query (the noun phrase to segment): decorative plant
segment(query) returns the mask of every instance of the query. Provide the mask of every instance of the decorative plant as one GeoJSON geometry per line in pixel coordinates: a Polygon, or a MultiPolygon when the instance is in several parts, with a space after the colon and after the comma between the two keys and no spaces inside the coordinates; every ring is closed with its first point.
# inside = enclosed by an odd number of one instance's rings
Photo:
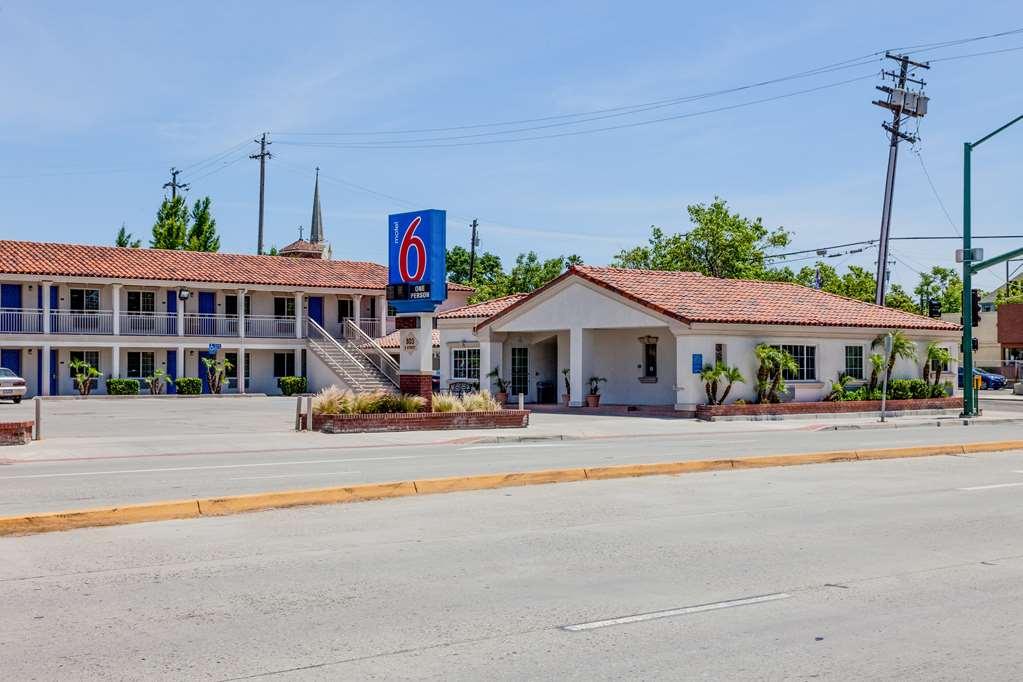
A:
{"type": "Polygon", "coordinates": [[[202,388],[202,383],[200,378],[196,377],[179,377],[175,383],[178,395],[200,395],[202,388]]]}
{"type": "Polygon", "coordinates": [[[70,363],[69,367],[73,372],[74,385],[78,390],[81,396],[88,396],[93,388],[95,380],[101,376],[101,372],[82,359],[76,359],[70,363]]]}
{"type": "Polygon", "coordinates": [[[108,378],[106,382],[107,395],[138,395],[139,391],[139,383],[136,379],[130,378],[108,378]]]}
{"type": "Polygon", "coordinates": [[[571,393],[570,376],[570,368],[565,368],[561,370],[564,379],[565,393],[569,394],[571,393]]]}
{"type": "Polygon", "coordinates": [[[508,386],[509,380],[500,376],[499,367],[496,367],[486,375],[497,384],[497,393],[508,393],[508,386]]]}
{"type": "Polygon", "coordinates": [[[605,382],[608,380],[606,378],[595,376],[591,376],[588,381],[589,387],[589,395],[594,396],[599,395],[600,384],[605,382]]]}
{"type": "Polygon", "coordinates": [[[926,359],[923,368],[923,381],[930,384],[929,377],[933,364],[934,377],[933,386],[938,386],[941,379],[941,368],[951,361],[951,354],[948,349],[934,342],[930,342],[927,346],[926,351],[926,359]]]}
{"type": "Polygon", "coordinates": [[[718,383],[722,375],[722,365],[719,363],[714,365],[705,365],[700,372],[699,376],[704,385],[708,405],[714,405],[718,404],[717,394],[718,392],[718,383]]]}
{"type": "Polygon", "coordinates": [[[836,381],[832,381],[828,395],[826,396],[826,400],[831,401],[842,401],[846,393],[846,387],[853,378],[844,372],[839,372],[836,381]]]}
{"type": "Polygon", "coordinates": [[[735,383],[745,383],[745,379],[738,368],[734,366],[729,367],[722,365],[723,371],[720,378],[727,382],[720,399],[720,404],[724,404],[725,401],[735,383]]]}
{"type": "Polygon", "coordinates": [[[789,353],[777,347],[764,344],[760,344],[753,350],[760,364],[757,375],[757,403],[780,403],[780,395],[785,389],[784,372],[798,372],[798,365],[789,353]]]}
{"type": "Polygon", "coordinates": [[[885,359],[883,355],[879,353],[874,353],[869,356],[869,358],[872,368],[867,388],[867,393],[872,393],[878,388],[878,380],[880,373],[884,368],[885,364],[885,359]]]}
{"type": "Polygon", "coordinates": [[[212,394],[221,394],[227,371],[233,368],[233,364],[226,359],[222,360],[218,360],[205,357],[201,357],[206,369],[208,386],[212,394]]]}
{"type": "MultiPolygon", "coordinates": [[[[908,339],[902,330],[897,330],[891,333],[891,349],[888,356],[885,370],[887,383],[890,383],[895,364],[898,359],[915,360],[917,356],[916,344],[908,339]]],[[[884,348],[887,334],[881,334],[874,339],[872,343],[872,348],[884,348]]]]}
{"type": "Polygon", "coordinates": [[[307,378],[298,376],[283,376],[278,379],[278,384],[284,396],[290,396],[307,392],[308,388],[307,378]]]}
{"type": "Polygon", "coordinates": [[[162,369],[156,369],[152,374],[144,379],[152,395],[159,395],[163,393],[165,386],[170,386],[174,385],[174,381],[166,371],[162,369]]]}
{"type": "Polygon", "coordinates": [[[780,394],[785,391],[784,372],[788,371],[791,373],[797,372],[799,368],[797,363],[793,357],[787,352],[779,349],[774,368],[771,385],[768,394],[768,401],[772,403],[777,403],[781,402],[780,394]]]}

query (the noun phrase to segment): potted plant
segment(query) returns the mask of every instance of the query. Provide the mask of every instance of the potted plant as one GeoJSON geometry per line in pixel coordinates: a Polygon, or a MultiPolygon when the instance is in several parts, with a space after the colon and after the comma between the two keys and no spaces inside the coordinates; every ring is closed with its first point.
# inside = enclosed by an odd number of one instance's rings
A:
{"type": "Polygon", "coordinates": [[[562,402],[565,407],[569,407],[570,401],[571,388],[570,381],[570,368],[565,368],[561,370],[564,380],[565,391],[562,395],[562,402]]]}
{"type": "Polygon", "coordinates": [[[500,403],[506,403],[508,398],[508,380],[500,376],[499,368],[495,367],[487,376],[492,379],[497,386],[497,390],[494,394],[495,399],[500,403]]]}
{"type": "Polygon", "coordinates": [[[600,384],[607,381],[606,378],[595,376],[591,376],[588,381],[589,387],[589,392],[586,398],[586,403],[588,407],[599,407],[600,397],[599,391],[600,389],[600,384]]]}

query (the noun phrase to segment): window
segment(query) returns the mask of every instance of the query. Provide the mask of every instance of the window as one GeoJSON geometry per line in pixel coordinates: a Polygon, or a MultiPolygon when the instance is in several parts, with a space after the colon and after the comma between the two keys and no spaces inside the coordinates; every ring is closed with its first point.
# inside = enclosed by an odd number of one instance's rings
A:
{"type": "Polygon", "coordinates": [[[727,364],[727,348],[726,344],[717,343],[719,344],[715,344],[715,364],[727,364]]]}
{"type": "Polygon", "coordinates": [[[295,317],[295,301],[293,297],[274,297],[274,316],[279,318],[284,317],[295,317]]]}
{"type": "Polygon", "coordinates": [[[368,316],[370,318],[376,318],[376,297],[369,297],[368,316]]]}
{"type": "MultiPolygon", "coordinates": [[[[226,295],[224,305],[225,311],[225,315],[232,316],[238,316],[238,299],[237,295],[226,295]]],[[[251,298],[247,294],[244,298],[245,314],[248,317],[251,313],[251,298]]]]}
{"type": "Polygon", "coordinates": [[[853,379],[863,380],[864,376],[864,351],[863,346],[845,346],[845,374],[853,379]]]}
{"type": "Polygon", "coordinates": [[[153,314],[155,311],[155,294],[151,291],[127,291],[127,310],[129,313],[142,314],[153,314]]]}
{"type": "MultiPolygon", "coordinates": [[[[238,352],[225,352],[225,359],[229,365],[225,372],[225,376],[230,379],[237,379],[238,352]]],[[[245,370],[244,374],[247,381],[250,377],[251,373],[250,369],[251,365],[250,357],[250,353],[246,352],[245,355],[245,370]]]]}
{"type": "Polygon", "coordinates": [[[511,383],[512,395],[525,394],[529,394],[528,379],[528,348],[524,347],[513,347],[511,350],[511,383]]]}
{"type": "Polygon", "coordinates": [[[657,378],[657,345],[655,341],[654,343],[644,343],[644,378],[657,378]]]}
{"type": "Polygon", "coordinates": [[[459,348],[452,351],[452,379],[479,381],[480,352],[479,348],[459,348]]]}
{"type": "Polygon", "coordinates": [[[337,301],[337,316],[339,321],[342,321],[348,318],[354,318],[354,301],[351,299],[343,299],[339,298],[337,301]]]}
{"type": "Polygon", "coordinates": [[[274,354],[274,377],[277,378],[284,376],[295,376],[295,356],[293,352],[278,352],[274,354]]]}
{"type": "Polygon", "coordinates": [[[70,295],[70,309],[75,312],[93,312],[99,310],[100,296],[100,291],[97,289],[71,289],[69,293],[70,295]]]}
{"type": "Polygon", "coordinates": [[[782,345],[777,347],[791,355],[798,365],[798,370],[794,372],[785,371],[783,375],[785,380],[798,381],[811,381],[816,380],[816,347],[807,345],[782,345]]]}
{"type": "Polygon", "coordinates": [[[155,356],[153,352],[127,352],[127,377],[132,378],[145,378],[153,375],[155,364],[155,356]]]}
{"type": "Polygon", "coordinates": [[[69,375],[73,378],[76,373],[75,369],[70,366],[75,362],[81,360],[86,362],[95,369],[99,370],[99,351],[93,351],[71,350],[69,356],[69,375]]]}

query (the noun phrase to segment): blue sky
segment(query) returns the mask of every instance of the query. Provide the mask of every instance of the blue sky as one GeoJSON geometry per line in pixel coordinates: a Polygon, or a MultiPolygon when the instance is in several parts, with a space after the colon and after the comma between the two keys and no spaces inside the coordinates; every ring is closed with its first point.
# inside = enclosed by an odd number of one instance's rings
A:
{"type": "MultiPolygon", "coordinates": [[[[266,219],[267,242],[283,246],[309,223],[313,167],[321,166],[324,221],[336,257],[383,261],[387,214],[414,206],[448,209],[449,244],[467,242],[467,219],[481,218],[483,247],[508,259],[530,248],[545,256],[576,252],[590,263],[605,264],[618,249],[644,242],[653,223],[674,232],[686,228],[685,205],[722,196],[738,211],[793,230],[797,249],[877,237],[887,150],[872,78],[759,105],[605,132],[512,143],[389,149],[350,146],[380,139],[420,139],[479,134],[483,129],[401,135],[297,135],[303,133],[424,129],[554,116],[681,97],[781,76],[895,47],[997,32],[1023,26],[1018,2],[934,2],[891,14],[889,3],[619,3],[590,1],[570,3],[189,3],[147,8],[141,3],[14,2],[0,7],[0,97],[0,234],[6,238],[109,243],[121,224],[147,237],[172,164],[182,169],[192,197],[211,195],[225,251],[255,250],[258,174],[252,142],[209,162],[266,129],[271,136],[266,219]]],[[[927,75],[931,111],[920,127],[922,158],[956,225],[961,221],[961,145],[1023,112],[1023,51],[936,63],[927,75]]],[[[975,232],[1023,234],[1020,222],[1022,127],[1000,137],[975,154],[975,232]]],[[[912,151],[902,147],[893,221],[893,235],[953,234],[912,151]]],[[[743,92],[580,125],[517,135],[548,134],[686,114],[867,76],[881,67],[874,63],[743,92]]],[[[956,242],[896,242],[894,280],[912,285],[920,268],[951,263],[956,242]]],[[[933,59],[1023,45],[1023,34],[920,54],[933,59]]],[[[873,251],[828,259],[833,264],[872,265],[873,251]]],[[[1019,245],[987,240],[989,254],[1019,245]]],[[[980,284],[997,285],[998,274],[988,274],[980,284]]]]}

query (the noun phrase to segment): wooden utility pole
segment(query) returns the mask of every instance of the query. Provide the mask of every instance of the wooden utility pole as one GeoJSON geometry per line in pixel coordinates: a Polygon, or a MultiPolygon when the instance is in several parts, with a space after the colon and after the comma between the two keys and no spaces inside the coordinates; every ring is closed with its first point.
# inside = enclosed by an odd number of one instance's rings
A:
{"type": "Polygon", "coordinates": [[[265,172],[266,160],[272,158],[272,154],[267,151],[267,148],[271,143],[267,141],[267,133],[264,132],[259,139],[253,141],[260,143],[260,152],[256,154],[250,155],[250,158],[259,160],[260,164],[259,209],[258,224],[257,251],[257,255],[263,255],[264,231],[265,180],[265,172]]]}
{"type": "Polygon", "coordinates": [[[163,185],[164,189],[171,188],[172,199],[176,199],[178,189],[185,190],[189,189],[190,185],[187,183],[177,183],[177,177],[181,171],[173,166],[170,170],[171,176],[171,180],[163,185]]]}
{"type": "Polygon", "coordinates": [[[478,220],[474,218],[471,224],[471,232],[470,255],[468,280],[470,284],[474,281],[474,272],[476,253],[476,248],[479,242],[477,230],[478,226],[478,220]]]}

